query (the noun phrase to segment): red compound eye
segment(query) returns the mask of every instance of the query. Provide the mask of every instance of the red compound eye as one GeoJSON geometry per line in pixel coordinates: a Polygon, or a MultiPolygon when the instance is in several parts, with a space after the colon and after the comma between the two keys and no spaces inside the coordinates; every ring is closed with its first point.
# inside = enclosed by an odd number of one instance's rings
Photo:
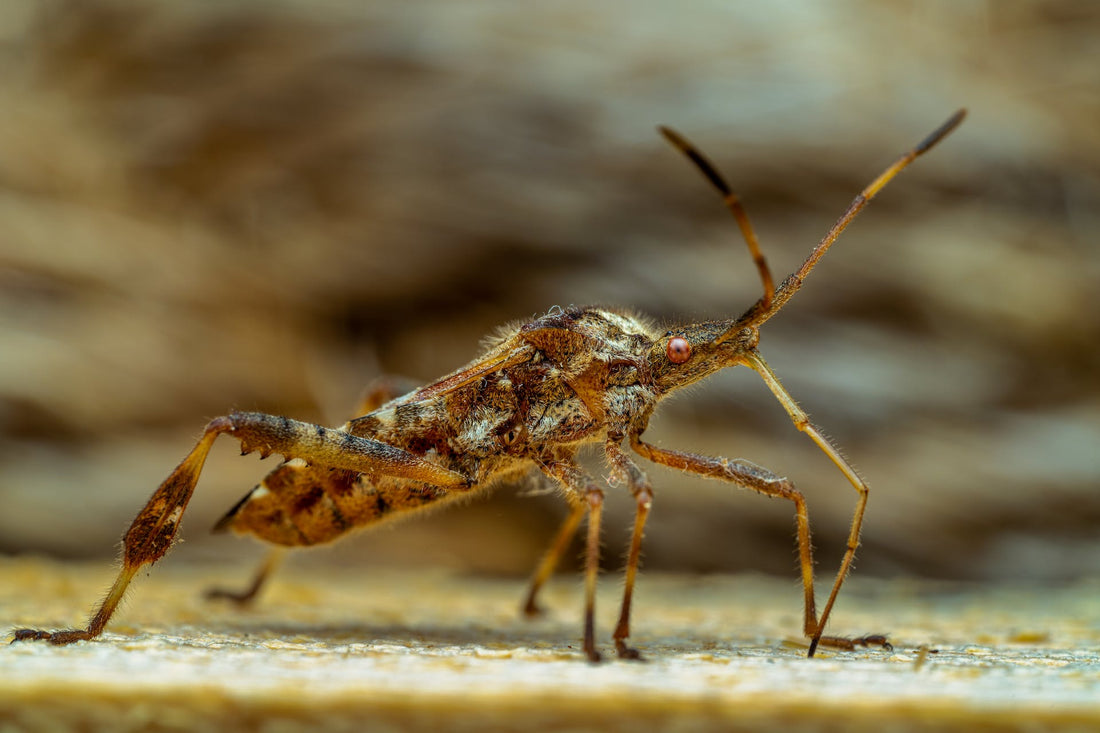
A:
{"type": "Polygon", "coordinates": [[[670,361],[674,363],[679,364],[686,362],[691,356],[691,348],[690,344],[685,338],[676,336],[670,339],[667,346],[667,355],[670,361]]]}

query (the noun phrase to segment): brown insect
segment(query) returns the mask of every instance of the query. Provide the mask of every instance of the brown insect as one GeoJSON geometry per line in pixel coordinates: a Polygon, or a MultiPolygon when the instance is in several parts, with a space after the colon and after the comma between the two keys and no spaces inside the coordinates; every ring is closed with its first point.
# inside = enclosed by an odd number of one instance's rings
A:
{"type": "MultiPolygon", "coordinates": [[[[809,655],[822,643],[841,648],[888,644],[881,635],[850,639],[822,634],[856,550],[868,492],[867,484],[795,402],[757,351],[760,329],[801,287],[805,278],[859,211],[899,172],[961,124],[966,110],[960,110],[909,152],[905,153],[859,194],[799,268],[776,287],[742,205],[713,166],[691,144],[670,129],[659,128],[663,135],[696,164],[721,194],[743,233],[763,284],[763,296],[739,318],[658,329],[633,314],[597,308],[556,308],[526,324],[509,326],[475,361],[431,384],[397,397],[385,388],[376,391],[352,421],[334,429],[267,414],[240,412],[211,420],[197,445],[152,495],[124,536],[121,572],[86,628],[60,631],[15,630],[13,640],[45,640],[58,645],[95,638],[102,632],[139,568],[160,559],[170,547],[212,444],[223,433],[240,440],[242,453],[281,454],[286,459],[225,515],[215,528],[251,534],[279,546],[304,546],[332,541],[355,529],[488,488],[536,469],[556,481],[572,509],[533,575],[524,606],[526,613],[537,612],[536,597],[568,547],[583,517],[587,516],[584,624],[584,650],[589,660],[599,660],[593,623],[604,491],[576,461],[578,450],[587,443],[602,443],[613,477],[627,485],[637,501],[621,611],[613,637],[620,658],[639,658],[629,645],[631,604],[643,532],[654,497],[648,478],[622,445],[653,462],[726,482],[794,503],[804,599],[803,633],[810,638],[809,655]],[[758,373],[792,419],[842,471],[858,494],[845,552],[822,613],[816,612],[810,527],[804,496],[785,478],[745,460],[711,457],[657,447],[641,438],[660,399],[719,370],[743,364],[758,373]]],[[[273,553],[245,593],[213,593],[245,601],[254,596],[275,564],[273,553]]]]}

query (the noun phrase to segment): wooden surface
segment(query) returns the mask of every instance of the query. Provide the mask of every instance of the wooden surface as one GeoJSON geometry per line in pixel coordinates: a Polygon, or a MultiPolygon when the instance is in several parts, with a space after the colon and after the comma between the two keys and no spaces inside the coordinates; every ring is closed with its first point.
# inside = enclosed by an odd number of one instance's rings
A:
{"type": "MultiPolygon", "coordinates": [[[[531,623],[518,617],[522,582],[422,571],[403,573],[292,566],[279,575],[255,608],[245,611],[201,600],[200,591],[211,583],[241,582],[226,568],[191,567],[169,562],[140,579],[126,606],[101,639],[62,648],[28,642],[0,648],[0,720],[21,729],[189,730],[209,726],[255,730],[343,729],[624,730],[657,724],[669,730],[922,730],[1096,729],[1100,722],[1100,583],[1047,588],[938,585],[854,578],[834,613],[833,633],[890,632],[895,651],[823,652],[810,661],[798,637],[799,589],[794,581],[748,576],[697,577],[649,575],[642,578],[633,635],[647,662],[586,664],[579,649],[581,588],[572,578],[559,578],[546,592],[547,616],[531,623]]],[[[29,559],[0,560],[0,626],[77,624],[111,580],[111,568],[29,559]]],[[[617,583],[607,578],[600,599],[598,630],[606,652],[617,603],[617,583]]]]}

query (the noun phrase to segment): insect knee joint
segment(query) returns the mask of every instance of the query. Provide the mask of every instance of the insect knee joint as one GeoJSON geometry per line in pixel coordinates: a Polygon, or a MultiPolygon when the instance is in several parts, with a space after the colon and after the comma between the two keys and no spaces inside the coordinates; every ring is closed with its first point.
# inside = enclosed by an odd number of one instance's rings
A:
{"type": "Polygon", "coordinates": [[[601,489],[593,487],[585,490],[584,498],[588,504],[590,509],[597,509],[601,507],[604,502],[604,493],[601,489]]]}
{"type": "Polygon", "coordinates": [[[794,484],[789,478],[783,477],[775,477],[768,480],[768,484],[776,491],[788,495],[793,495],[801,498],[801,493],[796,489],[794,484]]]}
{"type": "Polygon", "coordinates": [[[216,433],[233,432],[236,428],[233,423],[232,416],[222,416],[212,419],[207,425],[204,432],[207,434],[216,433]]]}

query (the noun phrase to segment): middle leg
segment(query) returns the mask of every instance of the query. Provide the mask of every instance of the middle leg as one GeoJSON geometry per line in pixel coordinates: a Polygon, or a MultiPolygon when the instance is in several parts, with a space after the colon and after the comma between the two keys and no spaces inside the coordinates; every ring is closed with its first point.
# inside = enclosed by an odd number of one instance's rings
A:
{"type": "Polygon", "coordinates": [[[600,526],[604,497],[604,493],[590,476],[570,458],[557,457],[548,460],[540,465],[542,471],[559,482],[581,507],[587,510],[588,520],[585,559],[584,651],[590,661],[598,662],[602,659],[595,645],[594,614],[600,552],[600,526]]]}
{"type": "Polygon", "coordinates": [[[609,436],[605,448],[607,456],[617,476],[626,481],[636,502],[635,519],[624,574],[624,591],[619,620],[613,634],[617,652],[620,658],[637,660],[642,658],[638,650],[625,644],[630,634],[630,618],[634,588],[640,560],[641,545],[644,534],[644,529],[652,504],[654,496],[647,476],[630,458],[621,448],[622,436],[609,436]]]}

